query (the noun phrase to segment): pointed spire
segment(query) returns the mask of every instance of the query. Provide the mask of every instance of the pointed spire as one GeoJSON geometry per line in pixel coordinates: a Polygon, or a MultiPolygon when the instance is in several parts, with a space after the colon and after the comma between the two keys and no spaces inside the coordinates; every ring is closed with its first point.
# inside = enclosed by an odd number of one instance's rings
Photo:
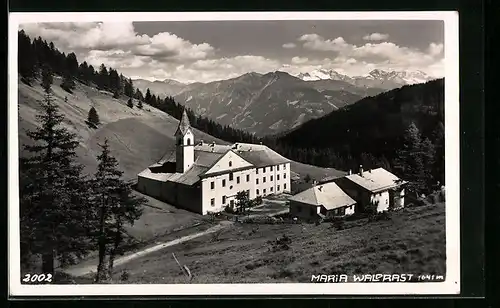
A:
{"type": "Polygon", "coordinates": [[[179,132],[183,135],[186,134],[186,133],[191,127],[188,116],[186,110],[186,108],[184,108],[181,120],[180,119],[179,125],[176,132],[176,136],[179,132]]]}

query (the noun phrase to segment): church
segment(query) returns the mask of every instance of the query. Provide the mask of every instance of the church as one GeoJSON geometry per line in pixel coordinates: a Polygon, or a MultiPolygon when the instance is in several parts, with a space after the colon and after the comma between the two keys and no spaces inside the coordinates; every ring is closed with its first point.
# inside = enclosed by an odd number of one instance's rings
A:
{"type": "Polygon", "coordinates": [[[204,215],[210,212],[221,212],[228,206],[234,209],[236,205],[236,194],[241,191],[247,191],[251,200],[273,194],[290,193],[290,161],[264,145],[260,144],[237,143],[228,145],[201,142],[195,143],[194,134],[185,110],[175,134],[176,144],[175,150],[168,153],[157,162],[138,174],[137,190],[147,195],[184,209],[204,215]]]}

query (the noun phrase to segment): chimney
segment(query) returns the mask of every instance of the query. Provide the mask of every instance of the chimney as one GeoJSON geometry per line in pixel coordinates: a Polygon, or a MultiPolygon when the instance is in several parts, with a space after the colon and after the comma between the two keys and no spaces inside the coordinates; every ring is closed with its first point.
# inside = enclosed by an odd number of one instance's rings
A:
{"type": "Polygon", "coordinates": [[[313,180],[312,183],[313,186],[316,186],[317,185],[317,181],[315,180],[313,180]]]}
{"type": "Polygon", "coordinates": [[[200,140],[200,145],[203,145],[204,143],[204,141],[202,140],[200,140]]]}
{"type": "Polygon", "coordinates": [[[361,164],[359,167],[359,174],[362,178],[363,174],[363,167],[361,164]]]}

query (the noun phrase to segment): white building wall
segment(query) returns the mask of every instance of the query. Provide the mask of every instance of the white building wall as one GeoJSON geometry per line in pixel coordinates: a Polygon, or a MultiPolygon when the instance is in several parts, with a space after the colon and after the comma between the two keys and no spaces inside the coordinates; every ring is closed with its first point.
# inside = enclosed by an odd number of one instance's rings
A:
{"type": "Polygon", "coordinates": [[[260,193],[255,196],[262,196],[262,197],[273,194],[279,194],[285,192],[290,193],[290,164],[288,163],[286,164],[282,164],[257,168],[255,178],[255,191],[260,193]]]}
{"type": "Polygon", "coordinates": [[[371,195],[370,200],[371,203],[378,201],[377,210],[377,212],[387,211],[389,207],[389,191],[384,191],[382,192],[376,193],[371,195]]]}
{"type": "MultiPolygon", "coordinates": [[[[188,170],[192,166],[194,162],[194,134],[189,129],[184,136],[178,136],[181,140],[182,145],[176,144],[176,166],[177,172],[184,172],[188,170]]],[[[179,142],[179,139],[176,140],[179,142]]]]}
{"type": "Polygon", "coordinates": [[[203,214],[210,212],[216,212],[223,211],[225,207],[231,204],[232,199],[236,207],[236,194],[240,191],[249,191],[249,199],[255,199],[255,187],[254,183],[255,179],[255,168],[245,170],[233,172],[233,181],[229,180],[230,177],[228,173],[202,179],[202,202],[203,214]],[[223,196],[227,196],[224,204],[223,202],[223,196]],[[210,202],[214,198],[214,205],[210,202]],[[225,186],[223,186],[223,181],[225,181],[225,186]],[[238,185],[238,176],[240,180],[238,185]],[[248,176],[248,182],[247,179],[247,174],[248,176]],[[212,187],[212,182],[214,186],[212,187]]]}
{"type": "Polygon", "coordinates": [[[352,205],[348,207],[346,207],[345,213],[346,217],[348,215],[353,215],[355,213],[355,209],[356,205],[352,205]]]}

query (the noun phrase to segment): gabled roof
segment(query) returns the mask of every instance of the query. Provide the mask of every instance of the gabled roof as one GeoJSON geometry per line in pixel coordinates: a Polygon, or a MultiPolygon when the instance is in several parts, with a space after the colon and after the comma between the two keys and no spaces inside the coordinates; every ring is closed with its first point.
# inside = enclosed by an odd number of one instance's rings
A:
{"type": "Polygon", "coordinates": [[[187,132],[191,127],[188,116],[185,108],[183,111],[182,117],[179,123],[179,125],[174,135],[177,136],[178,134],[185,135],[187,132]]]}
{"type": "Polygon", "coordinates": [[[322,206],[329,210],[343,207],[352,205],[357,202],[350,197],[334,182],[328,183],[312,187],[302,192],[291,197],[289,200],[294,201],[300,202],[308,204],[315,206],[322,206]]]}
{"type": "Polygon", "coordinates": [[[346,178],[360,186],[372,192],[377,192],[393,188],[405,183],[405,182],[400,180],[397,176],[386,170],[382,168],[376,168],[378,169],[367,170],[363,171],[363,177],[358,174],[353,174],[346,176],[346,178]]]}
{"type": "MultiPolygon", "coordinates": [[[[202,143],[194,146],[194,162],[192,167],[184,173],[180,173],[154,172],[150,170],[161,167],[167,163],[171,164],[176,162],[176,150],[169,151],[156,163],[150,166],[139,174],[139,176],[160,181],[171,181],[188,185],[192,185],[199,181],[204,174],[220,159],[228,152],[231,151],[245,160],[255,167],[261,167],[285,163],[290,161],[266,146],[262,145],[245,144],[239,143],[231,145],[223,145],[211,143],[202,143]]],[[[182,129],[182,120],[178,130],[182,129]]]]}

